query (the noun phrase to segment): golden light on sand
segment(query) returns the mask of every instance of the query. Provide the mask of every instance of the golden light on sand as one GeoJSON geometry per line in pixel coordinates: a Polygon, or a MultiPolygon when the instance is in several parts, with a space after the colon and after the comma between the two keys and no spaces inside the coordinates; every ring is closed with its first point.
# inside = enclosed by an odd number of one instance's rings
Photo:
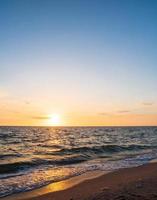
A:
{"type": "Polygon", "coordinates": [[[58,114],[51,114],[49,118],[49,124],[53,126],[57,126],[61,125],[61,116],[58,114]]]}

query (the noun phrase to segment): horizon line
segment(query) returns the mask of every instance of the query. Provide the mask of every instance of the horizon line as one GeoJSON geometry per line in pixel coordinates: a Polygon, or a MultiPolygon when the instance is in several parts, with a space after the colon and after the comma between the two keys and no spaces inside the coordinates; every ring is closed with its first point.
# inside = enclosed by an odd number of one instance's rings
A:
{"type": "Polygon", "coordinates": [[[52,127],[57,128],[62,128],[66,127],[64,128],[68,127],[66,128],[71,127],[157,127],[157,125],[72,125],[58,126],[42,125],[0,125],[0,127],[47,127],[54,128],[52,127]]]}

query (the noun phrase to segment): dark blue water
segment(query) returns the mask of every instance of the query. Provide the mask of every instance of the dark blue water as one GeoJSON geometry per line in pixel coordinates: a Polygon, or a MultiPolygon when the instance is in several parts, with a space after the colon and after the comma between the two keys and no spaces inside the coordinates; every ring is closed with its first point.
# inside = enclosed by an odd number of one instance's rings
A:
{"type": "Polygon", "coordinates": [[[157,127],[111,127],[81,127],[77,128],[71,127],[54,128],[46,127],[0,127],[0,196],[4,196],[19,192],[35,189],[44,185],[84,173],[85,172],[97,169],[100,170],[115,170],[121,168],[136,166],[144,164],[157,157],[157,127]]]}

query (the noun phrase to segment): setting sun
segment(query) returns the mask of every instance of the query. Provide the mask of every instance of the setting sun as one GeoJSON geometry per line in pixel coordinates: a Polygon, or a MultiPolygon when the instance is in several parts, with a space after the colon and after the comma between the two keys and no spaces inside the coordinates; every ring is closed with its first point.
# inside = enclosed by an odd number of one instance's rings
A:
{"type": "Polygon", "coordinates": [[[61,116],[58,114],[52,114],[51,116],[50,114],[49,123],[49,124],[54,126],[61,125],[61,116]]]}

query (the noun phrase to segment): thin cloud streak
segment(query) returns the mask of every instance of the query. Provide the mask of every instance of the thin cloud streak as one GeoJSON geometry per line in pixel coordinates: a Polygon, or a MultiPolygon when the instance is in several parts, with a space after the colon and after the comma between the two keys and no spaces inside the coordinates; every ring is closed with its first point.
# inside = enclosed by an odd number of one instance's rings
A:
{"type": "Polygon", "coordinates": [[[46,120],[50,118],[46,116],[45,116],[33,116],[32,119],[41,120],[46,120]]]}
{"type": "Polygon", "coordinates": [[[109,113],[106,112],[98,113],[99,115],[104,116],[111,116],[119,114],[123,114],[127,113],[125,114],[132,112],[129,110],[120,110],[113,113],[111,113],[107,112],[109,113]]]}
{"type": "Polygon", "coordinates": [[[102,113],[98,113],[98,115],[105,116],[112,116],[113,114],[105,112],[100,112],[102,113]]]}
{"type": "Polygon", "coordinates": [[[118,113],[122,113],[120,114],[126,113],[130,113],[132,111],[128,110],[120,110],[118,111],[116,112],[118,113]]]}
{"type": "Polygon", "coordinates": [[[143,102],[142,104],[145,106],[151,106],[155,103],[151,102],[143,102]]]}

